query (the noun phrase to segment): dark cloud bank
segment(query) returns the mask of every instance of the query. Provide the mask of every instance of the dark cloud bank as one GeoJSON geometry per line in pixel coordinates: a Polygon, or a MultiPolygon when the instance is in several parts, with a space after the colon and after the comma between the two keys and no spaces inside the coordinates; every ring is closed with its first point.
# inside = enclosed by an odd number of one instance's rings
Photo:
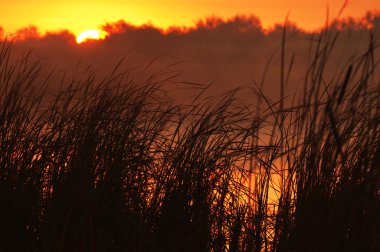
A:
{"type": "MultiPolygon", "coordinates": [[[[53,69],[55,73],[51,79],[52,87],[65,73],[68,78],[83,78],[90,73],[95,73],[99,79],[112,72],[122,59],[118,72],[126,72],[131,76],[138,76],[162,73],[161,78],[175,76],[166,88],[174,90],[180,89],[183,94],[187,95],[190,85],[185,83],[213,84],[209,90],[212,94],[239,87],[249,90],[256,85],[260,85],[266,69],[264,91],[274,99],[278,98],[281,64],[281,48],[283,41],[283,25],[278,25],[269,30],[263,30],[259,18],[241,16],[227,21],[214,17],[197,22],[196,28],[186,29],[175,28],[164,31],[148,25],[137,27],[122,21],[104,25],[104,29],[111,34],[105,41],[90,41],[81,45],[76,45],[74,36],[66,31],[45,34],[41,36],[36,28],[32,27],[22,29],[15,35],[12,60],[18,59],[31,50],[31,61],[39,61],[42,67],[42,77],[47,76],[53,69]]],[[[344,72],[347,63],[364,53],[368,47],[371,35],[378,37],[380,26],[380,16],[378,12],[371,12],[359,19],[351,18],[332,22],[322,43],[336,43],[326,68],[326,83],[344,72]]],[[[286,93],[291,94],[303,83],[306,70],[314,56],[318,45],[319,33],[309,33],[300,29],[294,24],[287,24],[285,44],[285,73],[292,66],[286,86],[286,93]]],[[[0,36],[6,33],[0,28],[0,36]]],[[[12,39],[12,34],[8,39],[12,39]]]]}

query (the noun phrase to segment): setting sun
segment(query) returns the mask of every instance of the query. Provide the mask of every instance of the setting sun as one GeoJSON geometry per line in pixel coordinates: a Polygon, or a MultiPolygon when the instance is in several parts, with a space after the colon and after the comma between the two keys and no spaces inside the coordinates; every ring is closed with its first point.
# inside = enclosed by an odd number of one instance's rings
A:
{"type": "Polygon", "coordinates": [[[101,40],[105,38],[108,34],[107,32],[100,30],[94,29],[90,29],[92,30],[87,30],[80,33],[76,38],[76,42],[79,44],[80,44],[88,40],[101,40]]]}

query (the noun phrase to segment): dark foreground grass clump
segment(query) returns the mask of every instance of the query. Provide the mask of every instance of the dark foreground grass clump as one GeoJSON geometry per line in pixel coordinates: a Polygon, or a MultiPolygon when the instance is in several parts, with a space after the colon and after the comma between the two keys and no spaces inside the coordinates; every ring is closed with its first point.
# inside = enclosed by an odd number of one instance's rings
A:
{"type": "MultiPolygon", "coordinates": [[[[41,81],[39,63],[29,63],[27,57],[15,64],[9,64],[11,46],[5,42],[0,52],[0,251],[283,251],[380,251],[380,85],[377,81],[376,43],[370,39],[368,51],[347,63],[333,79],[326,81],[325,76],[334,40],[326,30],[316,41],[310,42],[315,54],[306,74],[303,93],[298,102],[291,103],[283,97],[274,102],[257,88],[257,106],[245,105],[237,99],[234,91],[207,102],[198,97],[191,105],[178,105],[166,97],[162,88],[169,79],[148,78],[142,83],[135,83],[121,74],[114,74],[99,82],[92,76],[65,84],[54,94],[48,93],[48,82],[41,81]]],[[[286,76],[282,76],[279,88],[283,90],[286,76]]]]}

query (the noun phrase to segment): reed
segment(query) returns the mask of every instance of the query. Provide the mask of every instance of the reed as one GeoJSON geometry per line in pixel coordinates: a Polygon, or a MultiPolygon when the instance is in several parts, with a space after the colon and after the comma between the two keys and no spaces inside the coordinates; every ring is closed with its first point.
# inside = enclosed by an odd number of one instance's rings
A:
{"type": "Polygon", "coordinates": [[[325,29],[311,44],[313,55],[307,72],[302,95],[291,100],[284,97],[284,86],[291,70],[286,71],[286,33],[284,32],[282,48],[281,97],[275,102],[264,94],[260,86],[256,88],[255,107],[245,104],[237,99],[238,89],[210,100],[197,97],[192,104],[176,104],[165,95],[164,87],[170,78],[148,77],[141,83],[136,83],[122,74],[113,73],[101,82],[91,74],[79,81],[64,83],[56,94],[50,95],[47,91],[49,81],[40,76],[40,64],[29,62],[28,54],[15,65],[10,62],[12,44],[3,42],[0,54],[0,250],[6,251],[261,251],[378,251],[380,247],[380,89],[374,74],[378,72],[376,57],[377,45],[371,34],[367,51],[360,57],[353,59],[331,80],[325,79],[325,70],[329,68],[329,57],[334,49],[335,34],[325,29]]]}

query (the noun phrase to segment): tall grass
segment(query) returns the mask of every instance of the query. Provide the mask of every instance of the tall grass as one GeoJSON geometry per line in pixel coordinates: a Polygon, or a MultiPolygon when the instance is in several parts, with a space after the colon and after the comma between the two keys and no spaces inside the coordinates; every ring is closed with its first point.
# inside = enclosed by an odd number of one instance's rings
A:
{"type": "MultiPolygon", "coordinates": [[[[10,64],[11,44],[4,42],[0,54],[0,250],[5,251],[359,251],[378,251],[380,247],[380,87],[374,77],[378,69],[375,54],[377,47],[372,36],[366,53],[342,66],[342,72],[329,81],[324,78],[334,44],[334,38],[327,30],[311,43],[314,55],[306,75],[303,94],[291,102],[284,97],[285,73],[285,60],[282,59],[281,98],[274,102],[257,87],[256,107],[244,104],[236,98],[237,89],[210,101],[197,97],[191,105],[178,105],[166,97],[163,86],[171,79],[147,77],[144,83],[136,83],[124,74],[113,73],[100,82],[91,74],[81,80],[63,84],[58,92],[52,95],[47,92],[49,81],[41,78],[39,63],[29,62],[27,55],[17,63],[10,64]]],[[[285,34],[281,56],[286,55],[285,34]]]]}

